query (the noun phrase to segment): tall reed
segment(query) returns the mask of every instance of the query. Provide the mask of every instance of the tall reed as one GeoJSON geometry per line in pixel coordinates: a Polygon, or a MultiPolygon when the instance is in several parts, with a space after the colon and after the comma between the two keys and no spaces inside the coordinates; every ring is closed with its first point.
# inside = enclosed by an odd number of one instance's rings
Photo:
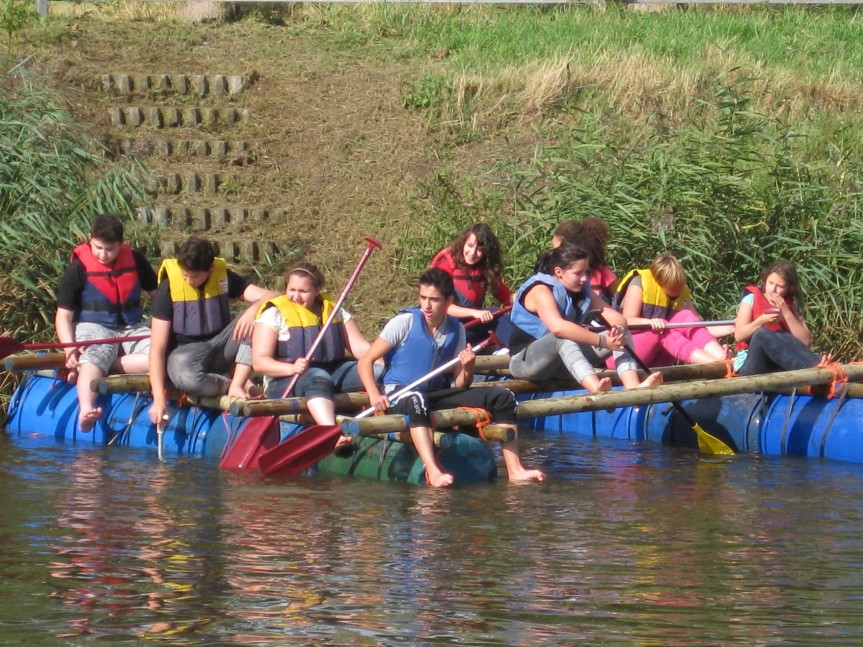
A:
{"type": "MultiPolygon", "coordinates": [[[[92,217],[107,211],[131,218],[133,204],[144,201],[144,169],[130,164],[121,165],[106,159],[102,145],[86,135],[42,88],[45,84],[25,71],[23,62],[0,75],[0,186],[0,288],[0,327],[3,335],[11,335],[24,341],[36,338],[43,340],[52,335],[57,285],[74,244],[86,239],[92,217]]],[[[127,238],[134,239],[134,225],[131,221],[127,238]]]]}
{"type": "Polygon", "coordinates": [[[646,267],[655,255],[665,250],[679,256],[687,270],[696,305],[706,318],[733,318],[742,286],[756,281],[763,268],[780,257],[797,262],[809,303],[807,314],[819,349],[832,351],[844,361],[860,357],[863,328],[859,311],[863,288],[855,279],[863,273],[863,165],[858,149],[827,141],[823,155],[800,155],[810,147],[799,140],[807,134],[803,123],[787,124],[750,111],[752,99],[737,87],[718,85],[712,100],[702,106],[702,122],[681,127],[611,131],[601,115],[586,115],[577,127],[559,137],[557,144],[541,150],[530,165],[512,171],[508,181],[484,194],[475,187],[443,176],[427,188],[427,199],[416,204],[426,225],[421,233],[427,242],[413,239],[403,241],[406,265],[417,265],[472,220],[485,220],[496,230],[506,252],[510,280],[516,285],[530,274],[538,252],[549,244],[552,231],[561,220],[594,216],[607,221],[613,235],[608,251],[612,266],[620,274],[634,267],[646,267]]]}

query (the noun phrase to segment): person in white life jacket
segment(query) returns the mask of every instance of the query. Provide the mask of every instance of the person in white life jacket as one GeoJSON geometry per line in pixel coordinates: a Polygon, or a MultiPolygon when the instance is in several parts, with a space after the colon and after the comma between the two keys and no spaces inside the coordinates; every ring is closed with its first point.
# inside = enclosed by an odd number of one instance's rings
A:
{"type": "MultiPolygon", "coordinates": [[[[145,257],[124,242],[124,228],[119,216],[103,213],[94,219],[87,241],[75,247],[60,282],[54,328],[61,343],[67,343],[146,335],[151,332],[142,319],[143,311],[142,294],[152,295],[156,288],[156,274],[145,257]]],[[[79,405],[78,425],[82,432],[89,432],[99,419],[103,409],[97,405],[97,395],[90,387],[92,380],[101,378],[110,372],[121,373],[141,373],[147,370],[150,340],[140,340],[65,348],[68,381],[76,383],[79,405]]]]}
{"type": "Polygon", "coordinates": [[[179,246],[176,259],[164,260],[158,273],[159,283],[153,302],[152,336],[148,370],[154,400],[149,412],[151,422],[161,425],[167,413],[166,378],[184,393],[199,396],[219,396],[227,394],[238,398],[249,397],[253,386],[248,379],[251,374],[251,352],[249,344],[258,307],[264,300],[276,297],[278,293],[253,284],[227,267],[224,259],[217,258],[212,244],[203,238],[192,236],[179,246]],[[238,317],[231,318],[230,301],[234,299],[240,299],[250,304],[238,317]],[[238,357],[243,341],[246,356],[238,357]],[[234,369],[233,381],[225,375],[234,369]]]}
{"type": "Polygon", "coordinates": [[[763,270],[759,286],[751,285],[744,288],[735,319],[735,338],[737,342],[737,353],[734,364],[734,371],[741,375],[753,375],[778,371],[810,368],[832,360],[829,354],[819,356],[810,349],[812,337],[804,317],[803,294],[795,266],[790,261],[778,260],[763,270]]]}
{"type": "MultiPolygon", "coordinates": [[[[453,483],[454,477],[445,471],[435,456],[429,410],[459,407],[476,407],[485,409],[496,423],[507,425],[517,432],[516,403],[513,393],[504,387],[468,388],[472,382],[476,356],[471,346],[467,345],[464,326],[453,316],[447,313],[455,298],[452,277],[440,268],[428,268],[421,275],[419,281],[419,307],[409,308],[389,320],[378,337],[360,359],[358,364],[359,374],[372,406],[380,411],[393,410],[408,417],[411,437],[415,448],[425,467],[427,480],[432,487],[446,487],[453,483]],[[451,375],[434,379],[401,396],[396,402],[390,402],[389,396],[457,357],[461,360],[454,367],[451,375]],[[384,357],[387,369],[380,386],[374,376],[374,363],[384,357]]],[[[544,481],[546,475],[538,470],[525,468],[520,461],[517,439],[501,444],[509,479],[515,481],[544,481]]]]}

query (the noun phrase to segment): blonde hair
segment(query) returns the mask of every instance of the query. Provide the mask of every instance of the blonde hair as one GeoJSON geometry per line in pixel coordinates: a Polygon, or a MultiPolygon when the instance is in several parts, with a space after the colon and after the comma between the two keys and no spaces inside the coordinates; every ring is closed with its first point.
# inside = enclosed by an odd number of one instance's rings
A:
{"type": "Polygon", "coordinates": [[[686,276],[682,265],[678,259],[672,255],[667,253],[663,253],[656,257],[652,262],[649,269],[651,273],[659,285],[667,292],[673,292],[679,295],[686,286],[686,276]]]}

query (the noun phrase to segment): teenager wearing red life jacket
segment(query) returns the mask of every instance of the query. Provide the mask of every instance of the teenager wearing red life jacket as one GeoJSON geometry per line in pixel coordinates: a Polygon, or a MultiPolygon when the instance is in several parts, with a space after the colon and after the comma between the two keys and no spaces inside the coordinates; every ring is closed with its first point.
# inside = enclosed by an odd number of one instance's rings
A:
{"type": "MultiPolygon", "coordinates": [[[[485,309],[485,296],[490,291],[503,307],[511,305],[511,291],[502,279],[503,269],[499,241],[489,227],[482,223],[475,223],[461,232],[451,245],[440,251],[429,265],[443,270],[452,277],[455,290],[455,300],[446,313],[463,321],[479,319],[484,325],[468,328],[468,343],[475,343],[487,337],[489,331],[500,327],[500,319],[493,321],[493,309],[485,309]]],[[[500,334],[501,339],[505,344],[504,334],[500,334]]]]}
{"type": "Polygon", "coordinates": [[[822,361],[830,361],[829,355],[820,357],[810,349],[811,335],[803,315],[803,296],[795,266],[788,261],[780,260],[767,267],[762,274],[759,286],[750,285],[744,289],[735,320],[735,336],[738,352],[735,358],[734,370],[741,375],[750,375],[815,367],[822,361]]]}
{"type": "MultiPolygon", "coordinates": [[[[59,285],[55,323],[58,339],[65,343],[148,335],[150,330],[142,321],[142,292],[153,294],[157,285],[155,272],[145,257],[125,243],[123,223],[118,216],[103,213],[93,221],[88,241],[76,246],[59,285]]],[[[97,396],[90,388],[91,381],[105,376],[109,372],[138,373],[147,371],[149,343],[148,339],[114,344],[99,344],[65,349],[69,381],[76,381],[79,404],[79,427],[82,432],[90,432],[103,410],[96,406],[97,396]]]]}

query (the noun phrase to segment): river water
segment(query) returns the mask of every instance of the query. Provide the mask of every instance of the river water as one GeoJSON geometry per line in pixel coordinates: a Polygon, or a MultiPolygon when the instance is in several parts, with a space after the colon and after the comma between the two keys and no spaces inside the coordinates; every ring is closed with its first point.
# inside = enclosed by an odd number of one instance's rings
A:
{"type": "Polygon", "coordinates": [[[438,491],[404,484],[368,482],[322,476],[272,479],[220,471],[212,460],[174,458],[160,464],[152,452],[119,448],[77,449],[33,439],[0,442],[0,495],[3,499],[0,550],[0,644],[53,645],[167,644],[176,645],[798,645],[859,644],[863,639],[863,477],[861,466],[807,459],[742,457],[713,462],[685,449],[527,433],[523,443],[526,463],[544,466],[550,477],[545,484],[511,485],[505,481],[438,491]]]}

